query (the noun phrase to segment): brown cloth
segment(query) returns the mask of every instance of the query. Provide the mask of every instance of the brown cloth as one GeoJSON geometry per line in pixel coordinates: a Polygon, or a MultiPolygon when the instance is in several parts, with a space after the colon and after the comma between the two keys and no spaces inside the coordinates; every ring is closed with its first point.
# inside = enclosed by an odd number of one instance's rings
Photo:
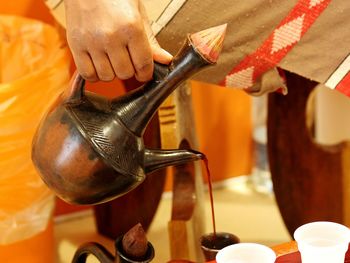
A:
{"type": "MultiPolygon", "coordinates": [[[[256,50],[271,33],[296,4],[298,0],[251,0],[247,1],[227,0],[187,0],[176,14],[157,36],[158,40],[163,47],[173,53],[179,48],[182,40],[186,34],[224,23],[228,23],[228,27],[223,50],[217,65],[197,75],[196,79],[211,83],[217,83],[223,80],[230,70],[246,56],[256,50]]],[[[281,68],[298,74],[309,79],[325,84],[327,80],[348,55],[350,51],[350,3],[346,0],[333,0],[298,43],[282,60],[278,65],[281,68]]],[[[282,81],[270,70],[269,84],[263,87],[269,90],[274,90],[280,85],[282,81]]],[[[260,90],[255,94],[259,95],[265,92],[260,90]]],[[[155,19],[155,23],[159,20],[155,19]]],[[[259,90],[259,87],[254,89],[259,90]]]]}
{"type": "MultiPolygon", "coordinates": [[[[220,83],[225,77],[242,59],[256,50],[295,6],[299,0],[250,0],[246,1],[226,0],[143,0],[151,20],[153,29],[161,46],[174,54],[180,47],[185,36],[189,33],[197,32],[210,27],[226,23],[228,27],[223,50],[217,65],[198,74],[195,79],[211,83],[220,83]]],[[[349,55],[350,51],[350,5],[349,0],[332,0],[328,6],[320,15],[315,22],[293,49],[283,58],[277,66],[312,80],[328,85],[328,80],[349,55]]],[[[268,76],[262,76],[250,90],[253,94],[258,95],[274,90],[281,86],[282,81],[278,76],[277,71],[273,69],[267,72],[268,76]],[[262,86],[263,82],[268,84],[262,86]]],[[[63,0],[46,0],[47,5],[52,8],[54,15],[64,24],[63,0]]],[[[349,71],[350,62],[342,67],[343,75],[349,71]]],[[[310,4],[322,2],[324,0],[310,0],[310,4]]]]}

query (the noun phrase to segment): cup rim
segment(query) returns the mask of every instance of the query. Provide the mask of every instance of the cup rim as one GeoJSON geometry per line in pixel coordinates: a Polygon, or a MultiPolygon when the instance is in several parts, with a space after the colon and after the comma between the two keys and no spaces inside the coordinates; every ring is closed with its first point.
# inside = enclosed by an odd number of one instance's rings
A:
{"type": "Polygon", "coordinates": [[[276,260],[277,256],[274,250],[267,246],[262,244],[250,242],[242,242],[244,243],[239,243],[231,245],[228,246],[220,250],[216,256],[216,261],[218,261],[222,260],[223,255],[228,251],[233,249],[234,248],[244,247],[249,248],[249,247],[254,248],[258,248],[265,253],[266,252],[267,257],[271,258],[271,260],[276,260]]]}
{"type": "MultiPolygon", "coordinates": [[[[339,223],[328,221],[313,221],[315,222],[311,222],[304,224],[300,226],[294,231],[293,236],[298,245],[299,249],[299,251],[303,247],[314,247],[310,244],[311,243],[306,240],[302,239],[302,235],[304,231],[310,227],[324,225],[334,227],[339,230],[344,232],[345,233],[340,233],[343,235],[342,240],[331,245],[326,247],[322,247],[322,251],[329,250],[327,251],[340,248],[338,247],[343,247],[347,249],[350,241],[350,229],[346,226],[339,223]]],[[[317,247],[313,248],[317,250],[317,247]]]]}
{"type": "Polygon", "coordinates": [[[302,225],[300,226],[294,231],[293,236],[296,241],[299,240],[303,231],[311,226],[317,226],[321,225],[332,226],[337,228],[340,230],[344,230],[345,237],[347,235],[350,242],[350,229],[346,226],[342,224],[334,222],[328,221],[313,221],[315,222],[310,222],[302,225]],[[348,234],[345,234],[346,233],[348,234]]]}
{"type": "MultiPolygon", "coordinates": [[[[206,238],[214,236],[214,234],[213,232],[209,232],[211,233],[203,234],[200,238],[200,245],[203,250],[208,251],[219,252],[217,251],[222,250],[219,248],[211,248],[204,245],[203,244],[203,240],[206,238]]],[[[233,238],[231,239],[236,241],[235,242],[239,243],[240,241],[239,237],[234,234],[233,234],[229,232],[216,232],[216,235],[220,235],[227,236],[233,238]]]]}

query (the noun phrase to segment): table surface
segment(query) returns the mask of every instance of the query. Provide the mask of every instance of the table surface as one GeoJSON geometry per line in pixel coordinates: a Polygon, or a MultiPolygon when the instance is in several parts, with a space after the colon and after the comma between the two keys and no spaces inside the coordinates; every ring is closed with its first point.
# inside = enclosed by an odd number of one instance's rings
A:
{"type": "MultiPolygon", "coordinates": [[[[275,252],[277,256],[277,261],[276,259],[275,263],[302,263],[301,260],[300,254],[298,251],[297,245],[295,241],[291,241],[291,242],[286,243],[272,247],[272,248],[275,252]]],[[[346,252],[346,257],[344,263],[350,263],[350,249],[346,252]]],[[[212,262],[207,262],[210,263],[215,263],[215,261],[210,261],[212,262]]]]}
{"type": "MultiPolygon", "coordinates": [[[[295,240],[291,242],[287,243],[274,247],[273,248],[277,255],[277,260],[274,262],[279,263],[301,263],[301,259],[300,254],[298,251],[297,246],[295,240]]],[[[350,250],[349,248],[346,254],[344,263],[350,263],[350,250]]]]}

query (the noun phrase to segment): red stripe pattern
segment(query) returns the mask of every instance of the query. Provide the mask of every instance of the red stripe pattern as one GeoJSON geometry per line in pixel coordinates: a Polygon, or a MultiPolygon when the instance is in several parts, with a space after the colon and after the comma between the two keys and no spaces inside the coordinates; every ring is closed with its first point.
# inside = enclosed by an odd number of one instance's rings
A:
{"type": "Polygon", "coordinates": [[[325,9],[332,0],[299,0],[292,10],[290,12],[280,23],[277,27],[256,51],[246,57],[235,67],[231,71],[224,79],[221,84],[225,86],[245,89],[251,87],[256,80],[264,73],[278,64],[286,55],[300,40],[317,18],[325,9]]]}
{"type": "Polygon", "coordinates": [[[350,97],[350,73],[347,73],[347,74],[336,87],[336,91],[337,90],[350,97]]]}

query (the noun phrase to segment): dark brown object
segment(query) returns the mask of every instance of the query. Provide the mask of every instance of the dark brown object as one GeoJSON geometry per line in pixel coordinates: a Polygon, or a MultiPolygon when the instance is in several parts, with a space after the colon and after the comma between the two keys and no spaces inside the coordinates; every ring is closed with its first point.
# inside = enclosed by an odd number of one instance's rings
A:
{"type": "Polygon", "coordinates": [[[143,257],[144,258],[138,259],[134,259],[136,258],[131,257],[124,251],[122,242],[123,236],[117,238],[115,245],[116,250],[117,254],[115,263],[147,263],[152,261],[154,257],[155,253],[154,254],[154,249],[151,243],[149,242],[147,242],[147,248],[146,252],[143,257]]]}
{"type": "Polygon", "coordinates": [[[277,203],[284,221],[291,235],[299,225],[312,221],[327,220],[350,225],[350,193],[348,189],[350,176],[350,150],[349,143],[343,143],[329,146],[319,145],[313,140],[308,118],[309,101],[310,95],[317,83],[291,73],[285,72],[289,92],[287,96],[276,94],[269,95],[268,112],[268,149],[271,174],[277,203]]]}
{"type": "Polygon", "coordinates": [[[174,58],[170,66],[156,64],[153,80],[143,86],[115,99],[109,100],[84,91],[84,81],[77,73],[72,81],[70,89],[60,96],[38,128],[33,144],[32,159],[42,178],[49,187],[60,197],[70,203],[85,204],[95,204],[105,202],[129,192],[143,182],[146,174],[164,167],[201,159],[203,154],[190,150],[155,150],[145,149],[142,136],[147,125],[159,106],[180,83],[202,68],[215,62],[205,59],[188,39],[183,47],[174,58]]]}
{"type": "Polygon", "coordinates": [[[115,262],[114,260],[114,256],[104,247],[98,243],[93,242],[89,242],[84,244],[79,247],[77,251],[76,251],[72,260],[72,263],[85,263],[89,255],[93,255],[102,263],[111,263],[115,262]]]}
{"type": "Polygon", "coordinates": [[[147,250],[142,260],[138,260],[130,259],[124,252],[122,248],[122,236],[116,240],[115,246],[117,255],[115,257],[104,247],[98,243],[92,242],[86,243],[80,246],[75,253],[73,258],[72,263],[86,263],[88,255],[94,255],[101,263],[148,263],[152,261],[154,257],[154,248],[150,242],[147,243],[147,250]]]}
{"type": "Polygon", "coordinates": [[[212,233],[205,235],[202,236],[200,240],[200,245],[206,261],[207,261],[215,260],[216,254],[220,251],[218,250],[222,249],[227,246],[239,243],[240,241],[238,237],[230,233],[218,232],[214,233],[212,233]]]}
{"type": "Polygon", "coordinates": [[[208,181],[208,188],[210,200],[211,210],[212,221],[213,229],[213,235],[215,238],[216,234],[216,226],[215,215],[214,202],[212,186],[211,173],[210,174],[209,163],[207,158],[206,155],[203,159],[205,165],[208,181]]]}
{"type": "Polygon", "coordinates": [[[140,223],[131,228],[123,237],[122,240],[122,245],[123,249],[127,256],[133,259],[142,259],[144,258],[147,251],[147,243],[148,243],[146,235],[140,223]]]}
{"type": "MultiPolygon", "coordinates": [[[[143,183],[135,189],[124,195],[108,202],[93,206],[96,224],[98,232],[103,235],[112,239],[115,239],[125,233],[137,223],[141,223],[145,231],[147,231],[151,223],[156,211],[163,192],[166,175],[166,169],[160,169],[148,175],[143,183]],[[143,201],[147,199],[147,202],[143,201]]],[[[160,136],[158,116],[155,116],[147,127],[144,136],[145,147],[153,148],[160,148],[160,136]]]]}

